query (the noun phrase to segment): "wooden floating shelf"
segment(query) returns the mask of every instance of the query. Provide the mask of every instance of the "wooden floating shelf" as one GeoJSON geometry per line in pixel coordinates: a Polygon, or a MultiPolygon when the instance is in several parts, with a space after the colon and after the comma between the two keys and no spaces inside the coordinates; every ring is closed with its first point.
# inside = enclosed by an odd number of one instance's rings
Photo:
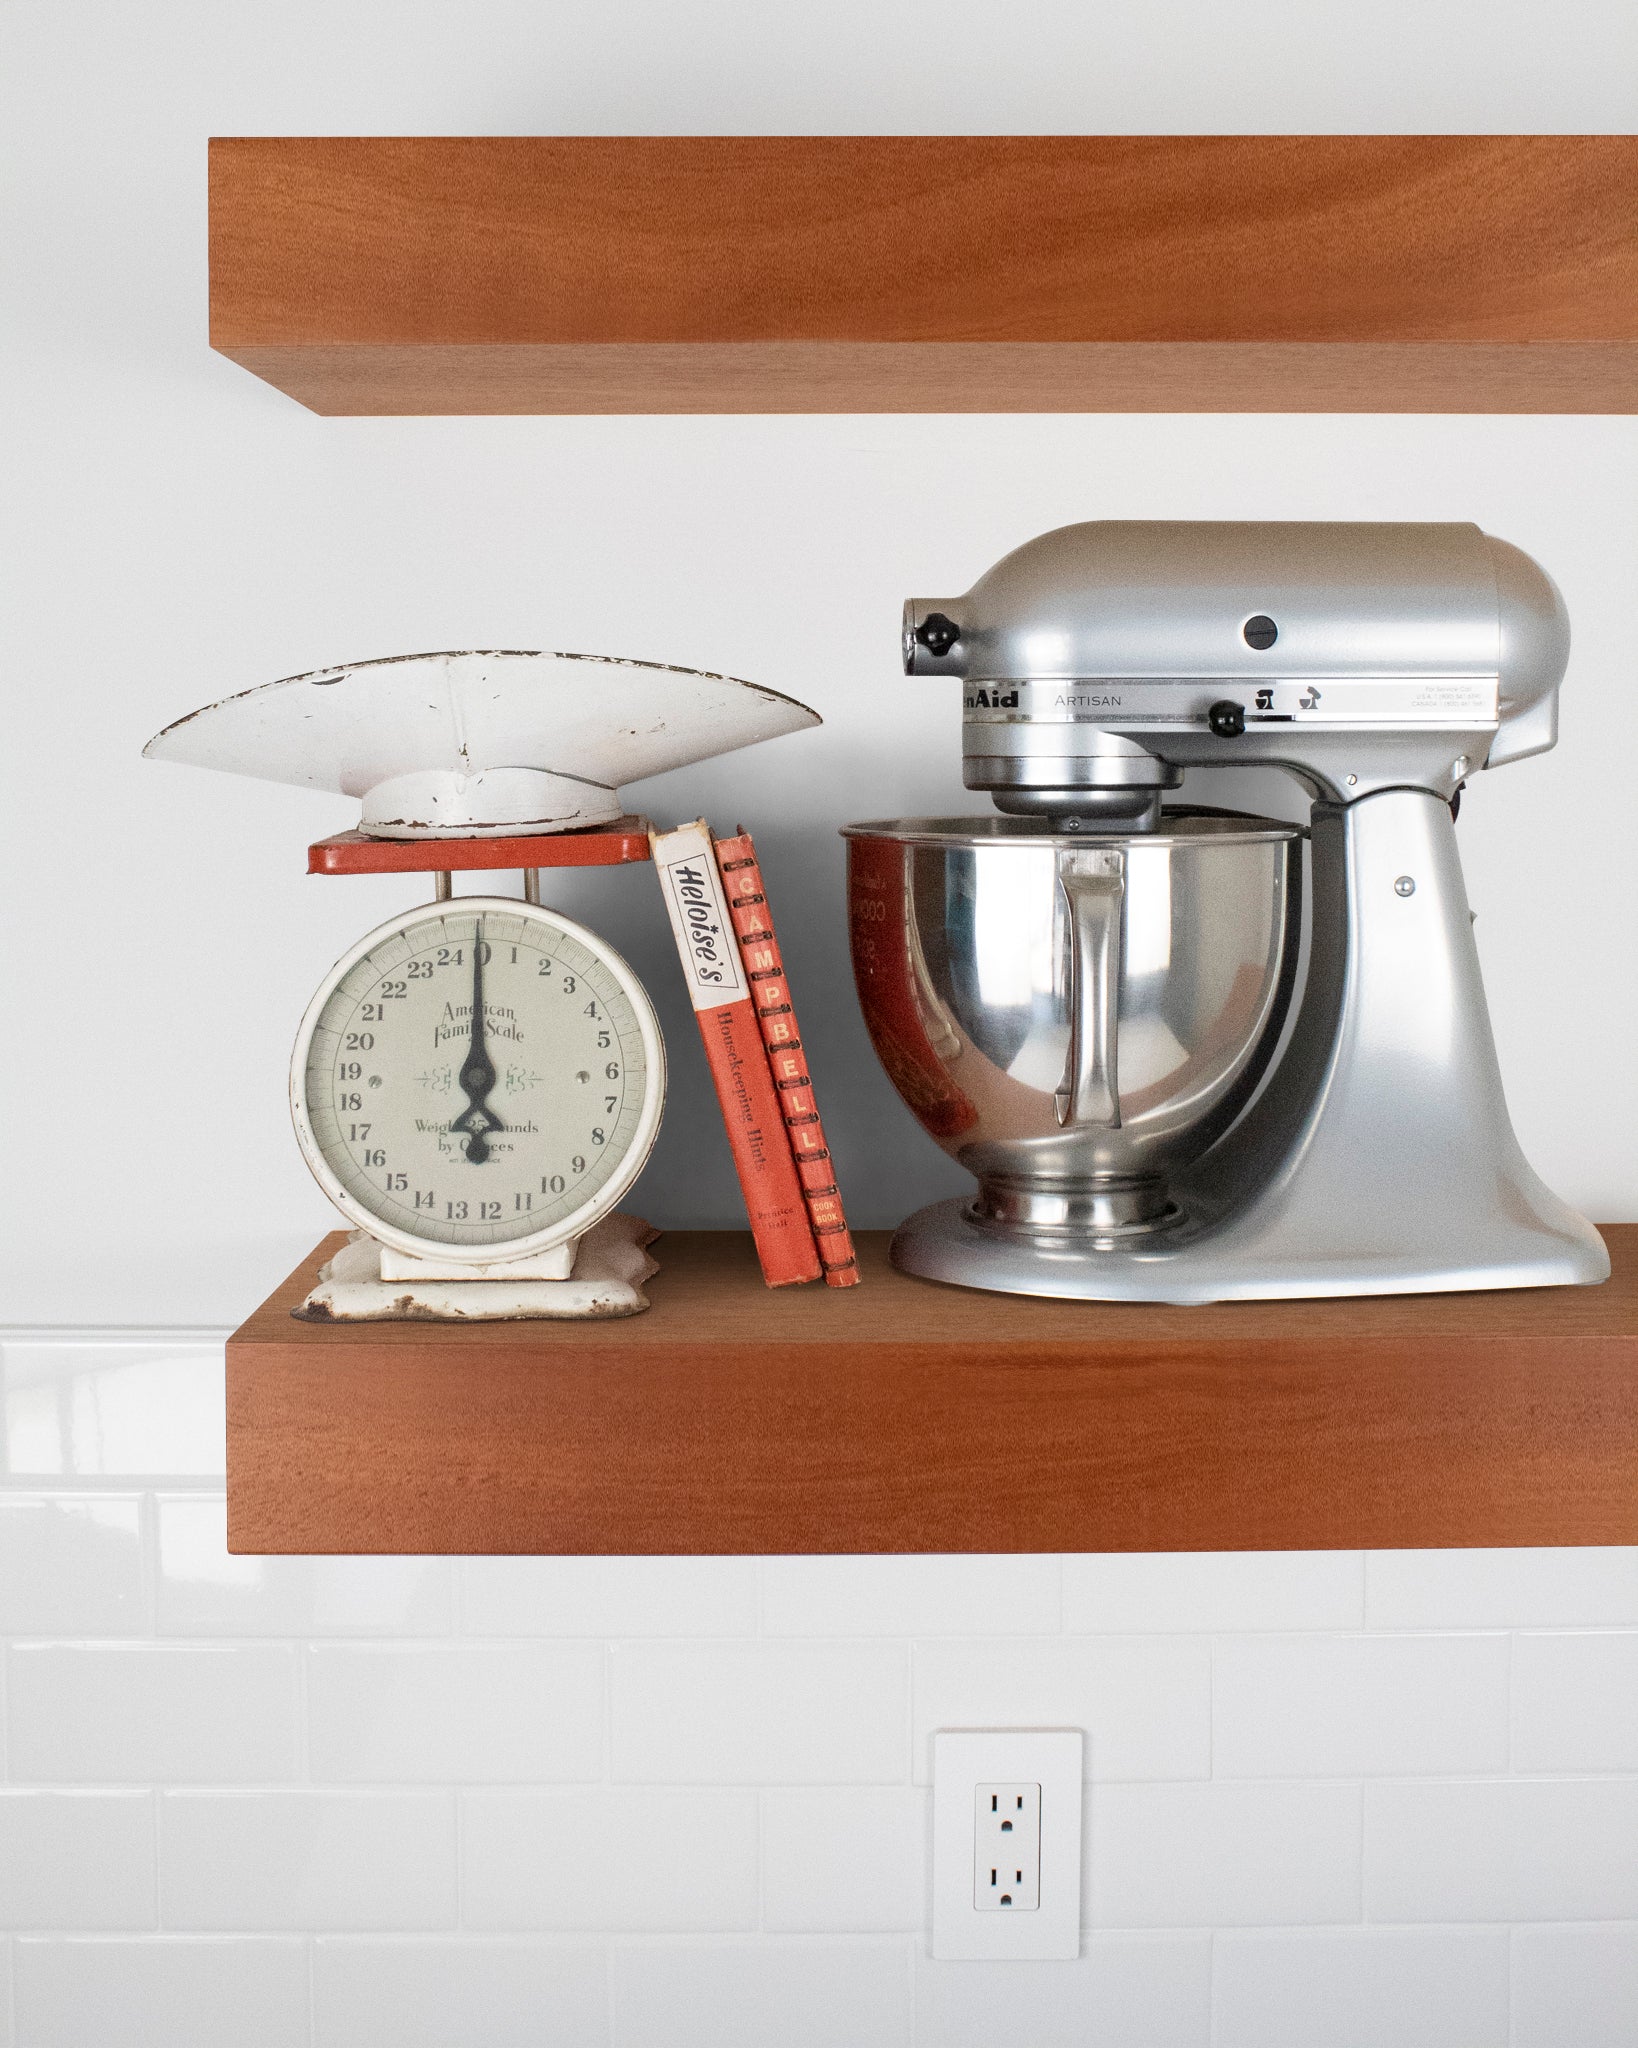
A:
{"type": "Polygon", "coordinates": [[[1638,1225],[1606,1228],[1615,1274],[1604,1287],[1182,1308],[1057,1303],[935,1287],[891,1270],[885,1232],[861,1236],[861,1287],[764,1289],[745,1233],[674,1233],[660,1239],[649,1313],[607,1323],[308,1325],[289,1314],[341,1237],[329,1239],[227,1343],[229,1548],[237,1552],[582,1553],[1012,1552],[1626,1544],[1638,1542],[1638,1225]]]}
{"type": "Polygon", "coordinates": [[[1638,137],[1560,136],[227,138],[210,143],[211,345],[321,414],[1067,411],[1624,412],[1638,410],[1638,137]]]}

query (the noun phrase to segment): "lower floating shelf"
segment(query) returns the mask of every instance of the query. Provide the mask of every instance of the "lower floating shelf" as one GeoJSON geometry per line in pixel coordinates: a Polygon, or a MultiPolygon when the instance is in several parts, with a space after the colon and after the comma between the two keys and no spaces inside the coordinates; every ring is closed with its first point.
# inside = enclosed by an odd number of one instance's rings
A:
{"type": "Polygon", "coordinates": [[[1182,1308],[1057,1303],[930,1286],[890,1269],[885,1232],[860,1237],[861,1287],[765,1290],[747,1234],[681,1232],[662,1237],[648,1314],[607,1323],[307,1325],[289,1315],[341,1238],[330,1238],[228,1341],[227,1358],[229,1548],[237,1552],[643,1554],[1094,1551],[1621,1544],[1638,1542],[1638,1224],[1606,1228],[1615,1273],[1604,1287],[1182,1308]]]}

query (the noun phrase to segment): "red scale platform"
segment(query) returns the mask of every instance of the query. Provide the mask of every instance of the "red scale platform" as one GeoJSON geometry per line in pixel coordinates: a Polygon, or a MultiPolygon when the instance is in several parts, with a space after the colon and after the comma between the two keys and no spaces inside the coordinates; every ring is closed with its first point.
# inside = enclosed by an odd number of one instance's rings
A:
{"type": "Polygon", "coordinates": [[[308,871],[313,874],[334,875],[389,873],[450,873],[458,871],[583,867],[647,862],[650,858],[649,819],[629,813],[603,826],[559,833],[508,837],[464,837],[409,841],[376,838],[355,830],[334,835],[309,846],[308,871]]]}

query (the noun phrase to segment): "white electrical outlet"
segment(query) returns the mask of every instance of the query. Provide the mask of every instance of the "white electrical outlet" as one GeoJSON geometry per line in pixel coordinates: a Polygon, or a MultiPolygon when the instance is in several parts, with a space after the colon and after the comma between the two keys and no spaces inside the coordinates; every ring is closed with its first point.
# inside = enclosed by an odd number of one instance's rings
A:
{"type": "Polygon", "coordinates": [[[937,1959],[1073,1959],[1080,1953],[1083,1738],[1080,1730],[943,1730],[933,1735],[933,1956],[937,1959]]]}

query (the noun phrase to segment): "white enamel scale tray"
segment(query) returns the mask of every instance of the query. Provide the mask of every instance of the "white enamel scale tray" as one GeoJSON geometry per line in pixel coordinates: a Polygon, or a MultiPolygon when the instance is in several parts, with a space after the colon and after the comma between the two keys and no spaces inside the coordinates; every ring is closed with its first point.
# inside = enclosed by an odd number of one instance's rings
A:
{"type": "Polygon", "coordinates": [[[819,715],[795,700],[736,678],[616,657],[531,651],[462,651],[393,657],[324,669],[261,686],[201,709],[167,727],[146,745],[145,755],[360,797],[364,832],[391,840],[546,833],[604,824],[624,813],[621,785],[820,723],[819,715]]]}

